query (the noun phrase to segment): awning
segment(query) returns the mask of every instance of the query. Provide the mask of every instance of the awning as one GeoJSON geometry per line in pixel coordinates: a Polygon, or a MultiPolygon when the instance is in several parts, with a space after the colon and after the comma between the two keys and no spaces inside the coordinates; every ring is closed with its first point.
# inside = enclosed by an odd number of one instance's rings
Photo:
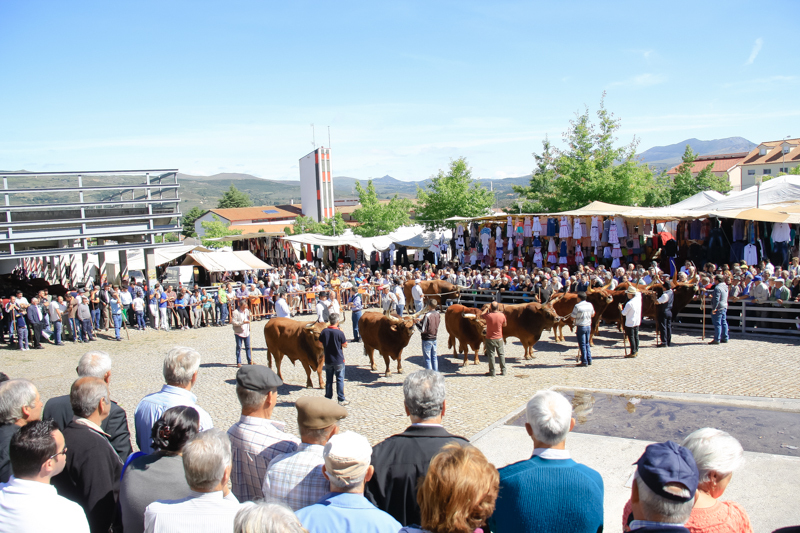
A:
{"type": "Polygon", "coordinates": [[[250,266],[255,269],[267,269],[272,267],[254,255],[249,251],[234,251],[233,254],[250,266]]]}
{"type": "Polygon", "coordinates": [[[193,252],[188,255],[182,264],[185,265],[197,265],[201,266],[210,272],[223,272],[228,271],[232,272],[239,271],[248,271],[256,269],[249,265],[232,252],[221,252],[193,252]]]}

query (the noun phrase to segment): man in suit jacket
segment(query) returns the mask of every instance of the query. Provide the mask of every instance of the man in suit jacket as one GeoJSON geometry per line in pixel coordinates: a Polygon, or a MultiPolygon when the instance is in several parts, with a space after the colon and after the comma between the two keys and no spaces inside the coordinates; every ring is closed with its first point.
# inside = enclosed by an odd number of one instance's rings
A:
{"type": "Polygon", "coordinates": [[[403,525],[420,524],[420,511],[416,497],[418,480],[426,475],[430,461],[446,443],[452,442],[469,443],[466,439],[451,434],[443,428],[442,421],[445,411],[445,391],[443,375],[433,370],[423,369],[409,375],[404,382],[404,399],[406,413],[413,424],[402,433],[390,437],[373,447],[372,462],[375,475],[367,482],[365,494],[377,507],[387,512],[403,525]]]}
{"type": "Polygon", "coordinates": [[[44,328],[45,324],[41,309],[39,306],[39,299],[35,297],[31,300],[31,304],[27,311],[28,320],[33,329],[33,338],[34,344],[33,348],[38,349],[43,349],[41,342],[42,332],[44,328]]]}
{"type": "MultiPolygon", "coordinates": [[[[132,452],[131,439],[125,410],[112,401],[109,415],[100,424],[101,429],[109,435],[108,439],[123,463],[132,452]]],[[[99,351],[90,351],[82,356],[76,369],[78,377],[94,377],[103,379],[108,385],[110,381],[112,360],[107,353],[99,351]]],[[[49,399],[44,408],[44,418],[52,418],[62,432],[74,417],[69,394],[49,399]]]]}

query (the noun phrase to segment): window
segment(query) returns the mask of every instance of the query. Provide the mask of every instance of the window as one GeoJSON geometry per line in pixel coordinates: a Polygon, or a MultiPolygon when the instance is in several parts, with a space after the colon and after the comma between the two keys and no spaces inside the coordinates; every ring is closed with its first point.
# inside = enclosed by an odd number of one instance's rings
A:
{"type": "Polygon", "coordinates": [[[755,175],[755,169],[749,169],[748,171],[748,175],[751,176],[755,175]]]}
{"type": "Polygon", "coordinates": [[[763,169],[763,174],[766,175],[770,175],[771,173],[771,169],[763,169]]]}
{"type": "Polygon", "coordinates": [[[761,147],[759,151],[759,154],[763,156],[764,154],[765,156],[767,152],[767,148],[765,147],[761,147]]]}
{"type": "Polygon", "coordinates": [[[779,172],[788,173],[788,167],[781,167],[780,169],[779,167],[779,172]]]}

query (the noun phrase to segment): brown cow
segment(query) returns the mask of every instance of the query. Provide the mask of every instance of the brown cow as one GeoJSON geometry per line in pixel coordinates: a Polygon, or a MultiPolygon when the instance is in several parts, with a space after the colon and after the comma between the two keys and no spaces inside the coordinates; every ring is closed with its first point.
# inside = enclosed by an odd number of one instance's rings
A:
{"type": "MultiPolygon", "coordinates": [[[[570,315],[578,301],[577,293],[566,293],[557,301],[552,304],[558,316],[567,317],[564,321],[558,322],[553,328],[554,337],[557,342],[564,341],[563,330],[564,325],[568,325],[570,332],[573,330],[574,320],[570,315]]],[[[608,290],[601,288],[594,289],[590,288],[587,292],[587,301],[593,306],[595,313],[592,319],[592,326],[590,336],[590,345],[594,346],[593,341],[593,337],[599,327],[600,318],[607,307],[613,301],[613,297],[608,290]]]]}
{"type": "Polygon", "coordinates": [[[307,323],[299,322],[292,319],[279,317],[270,319],[264,326],[264,334],[267,346],[269,367],[272,368],[272,359],[274,355],[278,375],[282,380],[281,367],[282,358],[286,356],[294,365],[299,359],[307,375],[307,388],[313,388],[311,377],[312,369],[318,373],[320,388],[324,388],[323,373],[324,356],[323,347],[319,340],[320,334],[329,324],[314,322],[307,323]]]}
{"type": "Polygon", "coordinates": [[[390,360],[397,360],[397,372],[402,374],[402,351],[408,344],[414,332],[414,319],[410,316],[402,318],[391,315],[385,315],[374,312],[365,312],[359,320],[359,330],[364,347],[364,352],[369,358],[372,371],[377,369],[373,356],[376,349],[383,356],[386,366],[385,376],[391,375],[390,360]]]}
{"type": "Polygon", "coordinates": [[[454,348],[454,354],[463,353],[463,361],[462,366],[467,366],[469,347],[475,351],[474,364],[478,364],[479,360],[478,350],[485,339],[486,331],[486,322],[481,318],[482,310],[475,308],[469,308],[459,304],[453,304],[445,311],[445,325],[449,335],[448,348],[454,348]],[[457,349],[456,340],[460,345],[457,349]]]}
{"type": "MultiPolygon", "coordinates": [[[[454,300],[459,299],[460,291],[469,287],[454,285],[447,281],[443,280],[424,280],[419,283],[423,291],[424,300],[432,296],[437,298],[440,304],[444,304],[445,300],[454,300]]],[[[415,312],[414,303],[411,291],[415,284],[415,280],[409,280],[404,283],[403,287],[406,303],[406,308],[408,312],[415,312]]]]}
{"type": "MultiPolygon", "coordinates": [[[[500,304],[499,309],[506,317],[507,325],[503,329],[504,343],[508,337],[515,337],[520,340],[524,348],[524,359],[533,359],[533,346],[540,338],[544,329],[550,330],[560,320],[552,305],[556,299],[545,305],[534,302],[524,304],[506,305],[500,304]]],[[[490,312],[490,304],[485,304],[482,309],[484,314],[490,312]]]]}

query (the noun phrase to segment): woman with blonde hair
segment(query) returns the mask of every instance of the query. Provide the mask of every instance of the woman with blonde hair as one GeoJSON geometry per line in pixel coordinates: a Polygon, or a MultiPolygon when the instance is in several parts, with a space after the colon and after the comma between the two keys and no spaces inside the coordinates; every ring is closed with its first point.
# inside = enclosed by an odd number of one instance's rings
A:
{"type": "Polygon", "coordinates": [[[421,513],[421,526],[408,526],[400,530],[400,533],[483,533],[481,527],[493,513],[499,489],[499,475],[497,470],[476,447],[458,443],[451,443],[444,446],[439,453],[431,459],[429,469],[417,492],[417,499],[421,513]]]}

